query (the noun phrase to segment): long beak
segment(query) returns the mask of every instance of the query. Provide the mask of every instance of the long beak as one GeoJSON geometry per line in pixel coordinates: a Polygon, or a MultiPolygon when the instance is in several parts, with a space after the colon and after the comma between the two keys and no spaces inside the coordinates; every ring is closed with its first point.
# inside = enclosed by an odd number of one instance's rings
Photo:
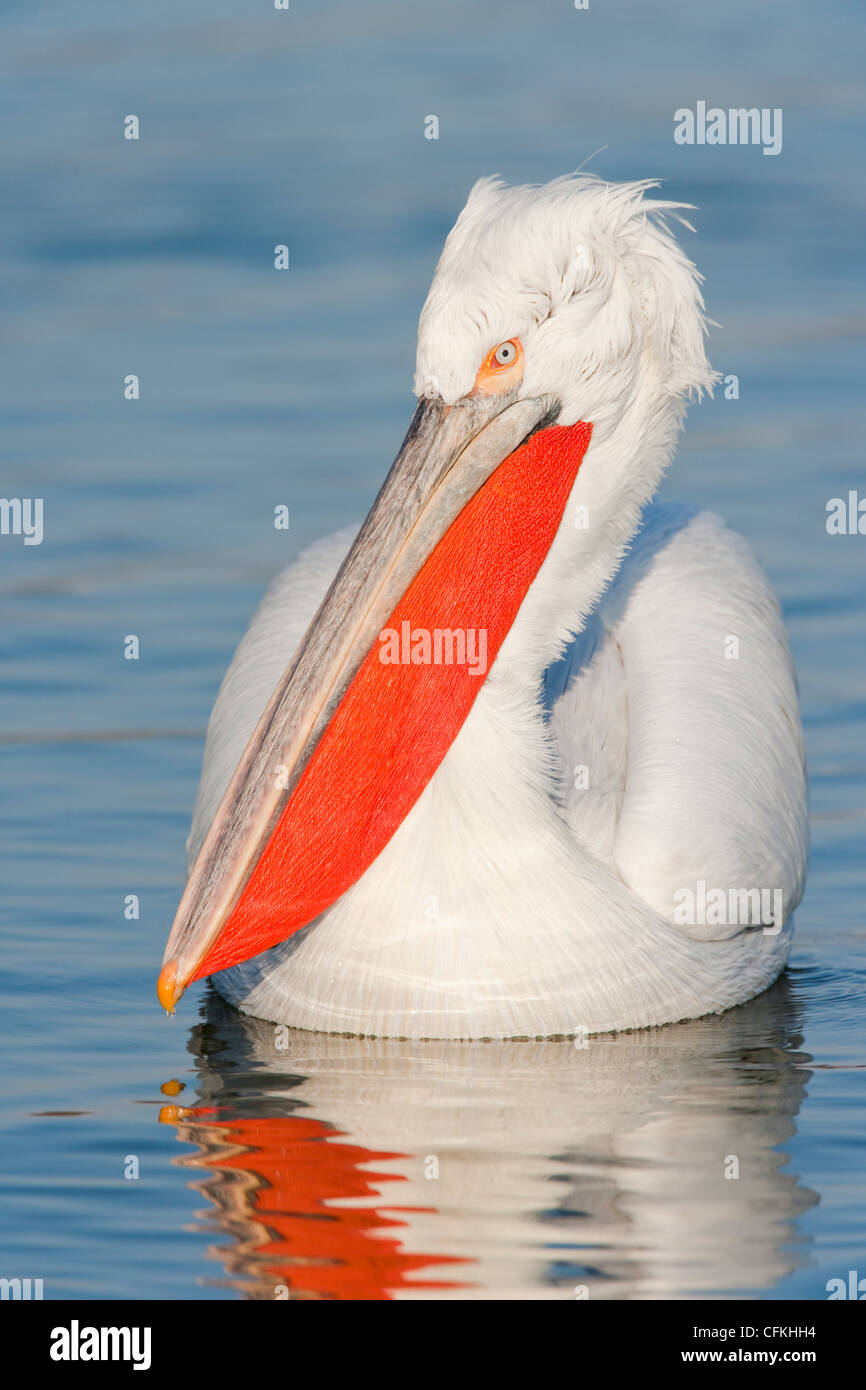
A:
{"type": "MultiPolygon", "coordinates": [[[[481,495],[503,461],[526,451],[533,435],[579,435],[549,535],[538,543],[545,554],[589,439],[590,425],[550,429],[560,406],[550,396],[528,399],[469,397],[452,407],[426,398],[418,406],[401,449],[364,524],[249,741],[193,867],[168,940],[158,986],[160,1001],[171,1011],[190,981],[254,956],[306,924],[365,870],[406,812],[407,795],[418,796],[458,730],[450,726],[405,786],[382,742],[400,714],[396,672],[376,662],[377,637],[423,578],[429,595],[435,561],[446,562],[445,541],[470,525],[470,503],[481,495]],[[346,739],[360,739],[368,746],[357,787],[346,787],[346,739]],[[343,811],[331,800],[326,813],[328,843],[316,839],[316,806],[330,798],[335,782],[343,786],[343,811]],[[359,819],[365,794],[372,798],[365,827],[377,823],[361,847],[347,823],[359,819]],[[394,786],[395,816],[382,818],[380,805],[388,776],[394,786]],[[304,894],[297,885],[305,876],[301,860],[317,861],[315,887],[304,894]],[[391,707],[377,693],[388,672],[391,707]],[[348,857],[334,843],[341,835],[353,841],[348,857]],[[335,728],[345,742],[337,751],[335,728]]],[[[448,569],[467,567],[466,539],[459,566],[452,553],[448,569]]],[[[517,600],[518,604],[544,555],[540,555],[517,600]]]]}

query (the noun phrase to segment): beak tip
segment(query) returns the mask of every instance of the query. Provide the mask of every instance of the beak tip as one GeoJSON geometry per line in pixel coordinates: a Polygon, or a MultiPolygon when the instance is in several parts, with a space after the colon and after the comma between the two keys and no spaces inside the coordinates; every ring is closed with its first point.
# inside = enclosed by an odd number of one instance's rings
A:
{"type": "Polygon", "coordinates": [[[161,1004],[168,1014],[174,1014],[177,1003],[184,992],[184,986],[178,984],[177,977],[178,960],[173,958],[163,964],[157,983],[157,994],[161,1004]]]}

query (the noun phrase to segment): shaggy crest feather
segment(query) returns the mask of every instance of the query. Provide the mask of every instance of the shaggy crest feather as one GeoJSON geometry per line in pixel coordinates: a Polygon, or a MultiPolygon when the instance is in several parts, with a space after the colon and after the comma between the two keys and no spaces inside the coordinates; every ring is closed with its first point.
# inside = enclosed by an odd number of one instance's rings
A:
{"type": "Polygon", "coordinates": [[[525,394],[531,394],[543,379],[547,390],[555,388],[563,400],[562,424],[589,417],[599,430],[601,395],[593,378],[605,374],[604,400],[633,392],[655,368],[659,390],[674,396],[711,390],[715,378],[703,350],[706,326],[700,276],[670,233],[665,214],[677,216],[691,205],[646,197],[656,180],[609,184],[592,174],[575,174],[541,185],[510,187],[498,178],[479,179],[446,242],[420,319],[415,387],[417,394],[438,394],[450,403],[471,390],[477,366],[491,342],[519,336],[526,352],[525,394]]]}

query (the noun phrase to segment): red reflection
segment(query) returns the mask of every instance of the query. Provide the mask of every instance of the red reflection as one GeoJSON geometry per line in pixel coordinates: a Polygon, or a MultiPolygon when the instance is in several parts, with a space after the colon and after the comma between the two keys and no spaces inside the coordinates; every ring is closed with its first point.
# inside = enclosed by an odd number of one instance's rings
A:
{"type": "Polygon", "coordinates": [[[214,1109],[167,1106],[160,1111],[161,1122],[174,1124],[181,1141],[199,1146],[199,1154],[178,1160],[182,1166],[204,1169],[212,1175],[195,1184],[217,1208],[219,1224],[234,1242],[214,1249],[229,1273],[243,1276],[230,1282],[254,1298],[269,1298],[290,1297],[374,1301],[391,1299],[400,1289],[439,1290],[466,1287],[464,1283],[414,1277],[416,1271],[435,1265],[468,1263],[461,1257],[419,1255],[403,1252],[397,1232],[408,1226],[397,1214],[433,1208],[383,1206],[378,1184],[407,1181],[403,1175],[372,1170],[367,1166],[407,1155],[375,1151],[336,1140],[341,1133],[303,1115],[220,1120],[214,1109]]]}

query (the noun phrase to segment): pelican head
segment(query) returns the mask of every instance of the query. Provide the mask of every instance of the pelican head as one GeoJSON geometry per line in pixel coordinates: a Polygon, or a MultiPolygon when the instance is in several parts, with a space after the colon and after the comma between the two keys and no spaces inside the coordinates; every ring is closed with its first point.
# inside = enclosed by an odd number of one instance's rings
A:
{"type": "Polygon", "coordinates": [[[608,581],[670,457],[688,396],[713,384],[704,349],[704,314],[697,273],[666,227],[665,214],[678,215],[679,204],[648,198],[651,182],[615,185],[578,175],[540,186],[510,187],[492,178],[477,183],[447,240],[420,318],[415,384],[418,407],[391,472],[250,740],[194,865],[169,939],[159,985],[160,1000],[171,1009],[190,980],[245,961],[312,922],[357,880],[383,849],[446,755],[499,652],[535,683],[608,581]],[[459,636],[485,633],[486,669],[459,660],[459,636]],[[449,633],[451,658],[436,663],[432,643],[435,632],[449,633]],[[397,635],[397,658],[385,660],[382,632],[397,635]],[[574,524],[572,507],[580,506],[588,524],[574,524]]]}
{"type": "Polygon", "coordinates": [[[492,177],[478,181],[447,239],[420,319],[415,384],[417,397],[438,396],[449,405],[471,396],[492,344],[515,341],[516,357],[494,378],[497,392],[516,387],[517,398],[552,394],[559,403],[558,424],[592,420],[596,445],[643,399],[643,411],[663,411],[667,404],[679,419],[688,394],[710,387],[713,379],[704,349],[705,324],[699,275],[665,226],[666,213],[680,219],[684,205],[647,197],[653,181],[610,184],[589,175],[560,178],[545,185],[511,187],[492,177]]]}

